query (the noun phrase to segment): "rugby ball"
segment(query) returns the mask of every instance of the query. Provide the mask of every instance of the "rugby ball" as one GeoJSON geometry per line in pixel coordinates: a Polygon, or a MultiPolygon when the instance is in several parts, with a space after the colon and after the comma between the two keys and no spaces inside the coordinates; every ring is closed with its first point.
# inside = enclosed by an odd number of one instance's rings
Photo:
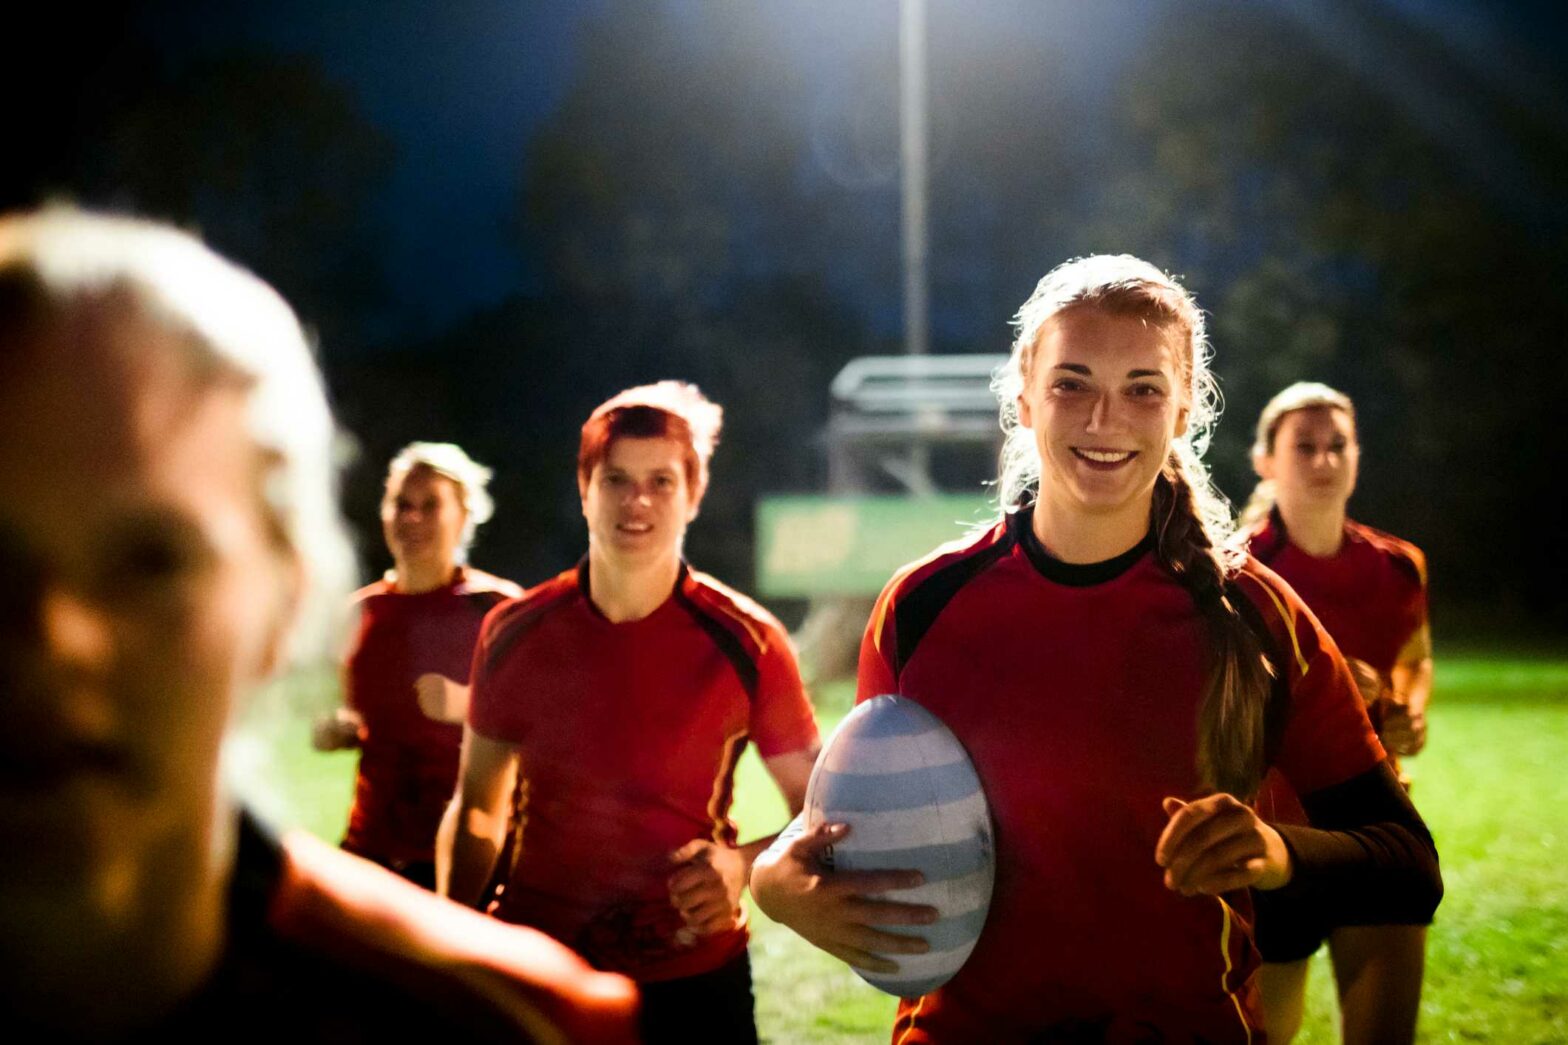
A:
{"type": "Polygon", "coordinates": [[[988,806],[975,769],[958,739],[932,712],[908,698],[886,694],[859,704],[830,735],[810,775],[805,806],[807,829],[825,822],[847,823],[851,831],[824,856],[830,871],[914,869],[925,876],[921,887],[880,894],[880,898],[936,906],[941,916],[931,926],[886,926],[884,930],[922,936],[932,947],[925,955],[886,955],[900,967],[898,973],[884,974],[855,968],[857,975],[876,988],[899,997],[918,998],[945,983],[959,971],[975,946],[987,916],[994,880],[993,832],[988,806]]]}

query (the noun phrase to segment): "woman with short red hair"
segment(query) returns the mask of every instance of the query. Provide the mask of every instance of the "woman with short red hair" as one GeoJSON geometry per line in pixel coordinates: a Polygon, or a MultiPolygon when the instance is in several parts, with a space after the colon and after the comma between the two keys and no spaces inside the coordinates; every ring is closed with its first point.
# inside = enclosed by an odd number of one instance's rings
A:
{"type": "Polygon", "coordinates": [[[736,763],[748,742],[753,743],[792,811],[799,812],[819,740],[787,634],[764,608],[687,565],[682,554],[685,530],[698,513],[723,413],[691,385],[668,381],[623,391],[597,408],[582,428],[577,483],[588,531],[588,552],[578,565],[491,612],[479,640],[458,794],[443,825],[438,854],[440,889],[461,903],[486,903],[492,879],[501,887],[492,909],[499,918],[544,929],[603,968],[631,975],[642,989],[645,1041],[756,1041],[746,928],[740,897],[752,860],[770,839],[740,845],[728,815],[736,763]]]}

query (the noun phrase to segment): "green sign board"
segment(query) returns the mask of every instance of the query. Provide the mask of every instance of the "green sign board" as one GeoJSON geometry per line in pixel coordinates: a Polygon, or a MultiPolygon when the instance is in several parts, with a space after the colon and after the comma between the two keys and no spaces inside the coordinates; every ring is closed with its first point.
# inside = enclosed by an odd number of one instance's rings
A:
{"type": "Polygon", "coordinates": [[[759,594],[765,597],[799,597],[833,595],[876,595],[899,567],[924,555],[941,544],[959,538],[995,518],[994,506],[984,494],[969,495],[903,496],[822,496],[794,495],[765,497],[759,502],[756,574],[759,594]]]}

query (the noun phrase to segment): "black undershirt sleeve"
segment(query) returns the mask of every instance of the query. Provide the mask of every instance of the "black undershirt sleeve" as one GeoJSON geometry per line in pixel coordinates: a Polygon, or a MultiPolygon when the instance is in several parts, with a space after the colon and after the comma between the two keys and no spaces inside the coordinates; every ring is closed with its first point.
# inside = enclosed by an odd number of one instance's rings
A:
{"type": "Polygon", "coordinates": [[[1436,849],[1429,831],[1387,761],[1349,780],[1300,797],[1312,826],[1274,824],[1293,856],[1292,882],[1272,894],[1279,899],[1299,899],[1316,904],[1339,925],[1429,924],[1444,892],[1436,849]]]}

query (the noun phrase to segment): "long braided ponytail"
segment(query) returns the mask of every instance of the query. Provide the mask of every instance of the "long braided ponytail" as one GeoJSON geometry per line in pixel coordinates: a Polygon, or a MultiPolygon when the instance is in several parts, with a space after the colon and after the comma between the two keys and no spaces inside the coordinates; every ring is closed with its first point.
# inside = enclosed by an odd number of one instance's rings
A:
{"type": "Polygon", "coordinates": [[[1256,635],[1239,613],[1226,589],[1226,552],[1211,539],[1200,502],[1206,493],[1196,493],[1180,451],[1174,450],[1154,489],[1150,511],[1157,561],[1189,591],[1204,620],[1209,639],[1212,661],[1199,711],[1196,763],[1203,786],[1247,798],[1256,793],[1265,770],[1267,707],[1275,676],[1256,635]]]}

